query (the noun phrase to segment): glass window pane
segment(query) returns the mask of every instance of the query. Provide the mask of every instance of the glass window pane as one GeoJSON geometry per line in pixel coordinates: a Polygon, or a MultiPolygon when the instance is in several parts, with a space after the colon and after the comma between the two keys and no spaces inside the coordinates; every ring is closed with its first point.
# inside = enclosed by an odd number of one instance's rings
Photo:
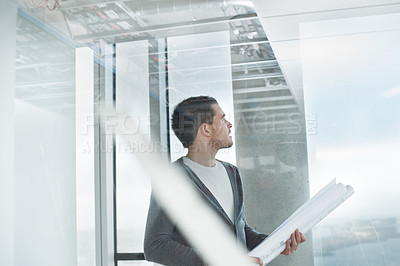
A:
{"type": "Polygon", "coordinates": [[[335,176],[339,181],[354,186],[355,192],[352,198],[332,214],[314,230],[315,265],[396,265],[400,263],[399,257],[395,255],[399,251],[400,237],[399,230],[400,206],[394,202],[400,202],[400,196],[398,192],[400,168],[398,162],[400,147],[400,140],[397,132],[400,132],[400,113],[398,107],[400,103],[400,75],[400,50],[398,44],[400,40],[400,14],[383,15],[311,22],[300,25],[306,108],[308,114],[316,114],[316,131],[308,136],[308,145],[310,169],[310,181],[312,193],[335,176]]]}
{"type": "MultiPolygon", "coordinates": [[[[16,28],[15,89],[15,119],[14,123],[15,175],[14,181],[15,189],[14,231],[15,243],[15,265],[74,265],[83,259],[77,255],[77,242],[86,241],[86,249],[82,253],[93,259],[87,265],[94,265],[94,237],[86,232],[94,228],[94,223],[88,224],[84,227],[77,226],[76,153],[75,62],[75,49],[44,29],[42,24],[20,10],[16,28]]],[[[93,194],[89,201],[94,202],[93,194]]]]}
{"type": "Polygon", "coordinates": [[[2,7],[0,10],[0,24],[8,27],[0,27],[0,34],[1,38],[0,45],[0,69],[2,84],[2,88],[0,91],[0,121],[5,125],[0,132],[0,160],[1,164],[0,171],[0,193],[1,197],[0,204],[0,212],[2,216],[0,224],[0,234],[2,237],[0,249],[0,265],[14,265],[14,227],[15,223],[14,210],[15,195],[14,190],[14,126],[13,128],[14,120],[15,78],[16,37],[17,17],[17,9],[10,1],[2,2],[2,7]]]}
{"type": "Polygon", "coordinates": [[[118,113],[121,117],[117,122],[119,133],[117,136],[116,149],[116,160],[117,186],[116,190],[117,210],[117,248],[118,252],[143,252],[143,243],[145,226],[151,191],[150,178],[147,173],[135,157],[135,153],[142,152],[140,147],[128,137],[132,134],[136,134],[139,131],[144,136],[146,140],[150,140],[150,105],[148,51],[148,41],[139,41],[134,42],[120,43],[116,45],[116,68],[117,72],[116,89],[116,108],[118,113]]]}
{"type": "MultiPolygon", "coordinates": [[[[185,99],[190,97],[204,95],[211,96],[217,99],[227,118],[233,125],[231,134],[234,140],[233,94],[232,89],[231,56],[229,36],[229,31],[225,31],[172,37],[168,38],[168,50],[169,66],[168,70],[169,86],[169,91],[170,117],[172,116],[175,106],[185,99]]],[[[173,132],[170,122],[170,137],[171,161],[174,161],[182,156],[187,152],[173,132]]],[[[229,149],[221,150],[217,156],[218,158],[236,164],[235,146],[229,149]]]]}
{"type": "Polygon", "coordinates": [[[95,153],[94,125],[94,118],[93,114],[94,106],[94,56],[93,52],[90,48],[84,47],[76,49],[76,118],[76,155],[77,159],[76,168],[76,205],[77,209],[76,220],[76,224],[78,233],[77,246],[78,265],[96,265],[96,260],[95,211],[95,153]]]}

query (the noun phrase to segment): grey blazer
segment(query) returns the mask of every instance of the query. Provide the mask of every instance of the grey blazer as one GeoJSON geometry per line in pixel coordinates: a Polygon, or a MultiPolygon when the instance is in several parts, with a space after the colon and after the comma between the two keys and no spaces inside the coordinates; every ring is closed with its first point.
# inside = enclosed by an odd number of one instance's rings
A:
{"type": "MultiPolygon", "coordinates": [[[[144,252],[146,260],[155,262],[166,265],[205,265],[201,259],[195,252],[184,237],[160,207],[152,195],[147,220],[144,243],[144,252]]],[[[243,191],[241,179],[239,171],[237,167],[225,162],[220,161],[226,169],[232,186],[234,201],[234,224],[229,218],[217,200],[193,171],[183,163],[182,157],[173,163],[183,168],[200,192],[206,201],[229,227],[236,236],[238,241],[251,250],[267,237],[267,235],[259,233],[247,225],[244,214],[243,197],[243,191]]]]}

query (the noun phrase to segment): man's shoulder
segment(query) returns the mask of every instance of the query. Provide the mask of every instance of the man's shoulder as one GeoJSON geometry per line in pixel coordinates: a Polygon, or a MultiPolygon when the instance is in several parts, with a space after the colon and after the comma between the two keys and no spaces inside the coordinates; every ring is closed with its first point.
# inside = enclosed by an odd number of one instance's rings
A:
{"type": "MultiPolygon", "coordinates": [[[[239,168],[236,166],[228,162],[217,159],[215,160],[219,162],[226,167],[224,168],[230,169],[234,171],[235,171],[239,172],[239,168]]],[[[180,157],[180,158],[173,162],[172,161],[172,165],[180,166],[183,167],[184,165],[183,157],[180,157]]]]}

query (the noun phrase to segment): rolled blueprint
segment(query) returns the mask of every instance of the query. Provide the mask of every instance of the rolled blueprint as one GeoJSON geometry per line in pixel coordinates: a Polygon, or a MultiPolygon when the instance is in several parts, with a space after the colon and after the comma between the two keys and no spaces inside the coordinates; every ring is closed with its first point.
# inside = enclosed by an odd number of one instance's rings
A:
{"type": "Polygon", "coordinates": [[[336,180],[334,179],[314,196],[306,202],[299,208],[284,222],[261,243],[248,254],[251,256],[259,257],[263,261],[263,265],[267,264],[282,252],[285,248],[286,241],[289,239],[291,234],[297,229],[303,233],[307,232],[341,204],[354,193],[354,189],[350,186],[345,186],[340,183],[336,184],[336,180]]]}

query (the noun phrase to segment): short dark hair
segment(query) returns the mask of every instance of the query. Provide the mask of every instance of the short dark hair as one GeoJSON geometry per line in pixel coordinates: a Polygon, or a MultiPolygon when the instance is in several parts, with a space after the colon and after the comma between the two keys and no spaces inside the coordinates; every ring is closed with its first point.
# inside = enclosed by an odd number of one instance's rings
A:
{"type": "Polygon", "coordinates": [[[194,97],[191,97],[184,100],[175,107],[172,117],[172,128],[174,132],[185,148],[187,148],[194,142],[197,135],[198,130],[201,124],[205,123],[212,124],[215,114],[214,110],[211,105],[214,104],[218,104],[215,98],[208,96],[198,96],[194,97]]]}

